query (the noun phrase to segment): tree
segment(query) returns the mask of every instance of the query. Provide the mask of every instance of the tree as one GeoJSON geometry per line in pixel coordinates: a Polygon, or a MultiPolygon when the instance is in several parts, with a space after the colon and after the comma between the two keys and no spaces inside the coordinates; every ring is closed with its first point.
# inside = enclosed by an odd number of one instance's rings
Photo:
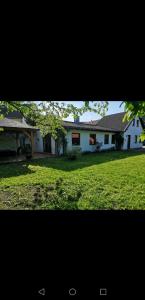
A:
{"type": "Polygon", "coordinates": [[[62,120],[72,114],[74,118],[75,118],[84,113],[88,111],[92,111],[102,115],[103,116],[107,109],[107,105],[108,105],[107,101],[100,101],[96,102],[91,105],[89,101],[84,101],[82,106],[83,107],[79,108],[72,104],[66,104],[62,102],[59,102],[51,100],[45,100],[39,101],[36,105],[36,101],[13,101],[0,99],[0,115],[2,119],[6,115],[2,114],[3,108],[6,107],[7,112],[19,111],[26,120],[30,120],[35,126],[39,128],[43,137],[50,133],[56,140],[58,137],[58,132],[63,131],[65,135],[65,130],[63,126],[62,120]]]}
{"type": "Polygon", "coordinates": [[[57,135],[56,142],[56,151],[58,155],[60,155],[61,147],[62,149],[62,154],[66,154],[67,145],[67,141],[65,133],[61,130],[59,130],[57,135]]]}
{"type": "MultiPolygon", "coordinates": [[[[11,112],[16,110],[20,112],[25,118],[34,122],[35,126],[39,128],[41,132],[42,136],[46,136],[50,132],[55,139],[59,136],[58,135],[59,129],[65,133],[65,129],[63,127],[62,120],[70,115],[77,117],[82,114],[89,111],[98,113],[103,117],[107,111],[109,102],[107,101],[97,101],[97,97],[88,96],[88,97],[83,98],[83,103],[81,108],[75,107],[75,105],[69,104],[66,105],[65,103],[57,101],[57,97],[53,97],[45,98],[45,100],[41,100],[37,105],[35,101],[15,101],[5,100],[1,98],[0,103],[0,117],[4,117],[1,114],[2,108],[5,106],[8,112],[11,112]]],[[[126,114],[124,120],[126,119],[130,120],[137,116],[140,117],[145,117],[145,101],[128,101],[127,99],[121,102],[125,104],[125,108],[126,114]]],[[[141,136],[142,142],[145,138],[145,130],[141,136]]]]}
{"type": "Polygon", "coordinates": [[[131,119],[132,119],[137,116],[138,117],[144,117],[145,115],[145,101],[128,101],[126,100],[122,102],[125,104],[126,118],[131,119]]]}

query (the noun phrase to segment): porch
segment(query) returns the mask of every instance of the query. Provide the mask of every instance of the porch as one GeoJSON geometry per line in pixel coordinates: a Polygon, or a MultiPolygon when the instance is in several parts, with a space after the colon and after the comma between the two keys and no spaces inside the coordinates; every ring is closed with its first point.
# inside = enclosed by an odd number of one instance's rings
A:
{"type": "Polygon", "coordinates": [[[12,160],[17,161],[21,161],[22,157],[23,157],[21,154],[25,152],[25,147],[30,145],[32,152],[32,154],[39,151],[39,150],[34,149],[36,148],[36,133],[40,130],[32,126],[27,125],[26,123],[22,123],[18,121],[12,120],[6,118],[1,121],[0,122],[0,161],[7,161],[12,160]],[[19,157],[18,154],[20,154],[21,155],[19,157]]]}

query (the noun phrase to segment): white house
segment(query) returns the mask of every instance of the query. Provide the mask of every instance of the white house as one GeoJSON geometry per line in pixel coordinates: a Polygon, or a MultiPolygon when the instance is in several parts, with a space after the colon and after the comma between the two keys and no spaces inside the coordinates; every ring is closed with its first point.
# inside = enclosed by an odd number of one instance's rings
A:
{"type": "Polygon", "coordinates": [[[140,118],[135,118],[134,120],[130,121],[123,122],[123,117],[124,119],[125,112],[122,113],[120,113],[109,115],[104,117],[100,120],[88,122],[79,122],[79,119],[75,122],[64,122],[64,126],[67,131],[66,137],[67,141],[67,149],[71,151],[77,147],[80,147],[81,151],[90,151],[92,152],[96,150],[96,142],[101,143],[101,150],[105,150],[113,148],[116,148],[116,135],[122,135],[123,139],[123,143],[121,146],[122,150],[142,148],[142,144],[140,140],[140,135],[143,130],[143,126],[140,118]]]}
{"type": "MultiPolygon", "coordinates": [[[[135,118],[134,120],[130,121],[123,122],[125,112],[106,116],[101,119],[96,121],[84,122],[80,122],[78,119],[72,122],[63,121],[63,125],[66,130],[67,151],[71,151],[79,148],[82,152],[89,151],[94,152],[98,143],[101,145],[101,150],[105,150],[117,147],[116,140],[118,136],[123,135],[123,143],[121,146],[121,150],[133,149],[142,147],[142,143],[140,141],[140,135],[143,130],[143,124],[141,118],[135,118]]],[[[12,150],[17,151],[21,148],[28,144],[33,144],[33,148],[34,152],[46,152],[54,154],[58,153],[57,152],[57,143],[49,134],[43,139],[40,133],[40,130],[26,123],[26,122],[19,113],[14,112],[7,115],[5,119],[0,121],[0,126],[5,130],[0,133],[0,151],[8,150],[12,150]]],[[[63,151],[63,147],[61,147],[60,152],[62,155],[63,151]]]]}

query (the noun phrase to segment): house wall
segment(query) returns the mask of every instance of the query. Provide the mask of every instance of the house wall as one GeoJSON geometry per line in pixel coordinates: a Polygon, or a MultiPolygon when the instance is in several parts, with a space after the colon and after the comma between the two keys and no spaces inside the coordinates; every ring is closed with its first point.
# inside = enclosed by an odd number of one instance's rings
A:
{"type": "MultiPolygon", "coordinates": [[[[69,130],[67,133],[66,137],[67,141],[67,151],[71,151],[76,148],[79,147],[81,148],[81,151],[89,151],[94,152],[96,148],[96,146],[94,145],[89,145],[89,140],[90,134],[96,134],[96,139],[97,141],[102,143],[102,145],[101,149],[103,150],[108,149],[114,146],[115,146],[115,144],[111,144],[112,138],[113,133],[103,132],[86,131],[84,130],[69,130]],[[80,146],[73,146],[72,143],[72,133],[80,133],[80,146]],[[109,144],[105,145],[104,142],[104,136],[105,134],[109,134],[109,144]]],[[[62,154],[62,151],[61,152],[62,154]]]]}
{"type": "MultiPolygon", "coordinates": [[[[55,141],[51,136],[51,153],[54,154],[56,153],[55,141]]],[[[61,152],[62,154],[62,150],[61,148],[61,152]]]]}
{"type": "MultiPolygon", "coordinates": [[[[71,129],[67,131],[66,140],[67,138],[67,151],[71,151],[76,148],[79,147],[81,148],[81,151],[91,151],[91,152],[95,151],[96,147],[97,146],[91,145],[89,145],[89,140],[90,134],[96,134],[96,137],[97,141],[102,143],[101,151],[102,150],[106,150],[116,146],[114,145],[116,144],[112,144],[112,135],[116,133],[106,132],[99,132],[83,130],[73,130],[71,129]],[[76,133],[74,132],[80,133],[80,146],[73,146],[72,143],[72,133],[76,133]],[[105,145],[104,142],[104,136],[105,134],[109,134],[109,144],[105,145]]],[[[126,150],[127,148],[127,136],[131,134],[131,148],[140,148],[142,147],[142,143],[137,142],[136,144],[135,141],[135,135],[139,136],[140,135],[142,131],[142,127],[140,121],[139,123],[139,127],[136,126],[138,122],[136,122],[138,118],[136,118],[135,122],[135,126],[130,125],[124,134],[124,141],[123,148],[121,149],[126,150]]],[[[43,139],[41,136],[40,131],[36,131],[35,144],[35,152],[42,152],[44,151],[43,146],[43,139]]],[[[51,149],[52,155],[56,153],[55,141],[51,136],[51,149]]],[[[63,147],[61,147],[60,154],[63,154],[63,147]]]]}
{"type": "Polygon", "coordinates": [[[137,122],[138,118],[135,118],[135,126],[133,126],[133,122],[131,122],[131,123],[127,129],[124,133],[124,139],[123,150],[127,150],[127,147],[128,135],[131,135],[131,141],[130,148],[140,148],[142,147],[142,143],[137,142],[136,144],[135,141],[135,135],[137,135],[139,137],[143,130],[141,124],[139,120],[139,127],[137,127],[137,122]]]}
{"type": "Polygon", "coordinates": [[[37,152],[44,152],[43,141],[43,139],[40,133],[40,131],[36,131],[35,135],[34,136],[34,151],[37,152]]]}
{"type": "MultiPolygon", "coordinates": [[[[37,131],[34,137],[34,151],[37,152],[44,152],[43,138],[42,137],[40,131],[37,131]]],[[[56,149],[55,148],[55,141],[51,136],[51,153],[54,154],[55,154],[56,149]]],[[[27,141],[29,144],[29,139],[27,141]]]]}

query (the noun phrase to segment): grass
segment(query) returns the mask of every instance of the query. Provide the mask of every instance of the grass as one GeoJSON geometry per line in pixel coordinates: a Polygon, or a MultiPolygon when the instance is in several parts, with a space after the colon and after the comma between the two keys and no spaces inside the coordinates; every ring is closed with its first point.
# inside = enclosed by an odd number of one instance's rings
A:
{"type": "Polygon", "coordinates": [[[145,209],[145,153],[137,151],[123,152],[117,151],[113,152],[81,155],[76,161],[68,161],[65,157],[57,158],[48,158],[36,160],[31,162],[15,164],[0,165],[0,209],[70,209],[74,210],[78,209],[82,210],[87,209],[91,210],[102,209],[145,209]]]}

